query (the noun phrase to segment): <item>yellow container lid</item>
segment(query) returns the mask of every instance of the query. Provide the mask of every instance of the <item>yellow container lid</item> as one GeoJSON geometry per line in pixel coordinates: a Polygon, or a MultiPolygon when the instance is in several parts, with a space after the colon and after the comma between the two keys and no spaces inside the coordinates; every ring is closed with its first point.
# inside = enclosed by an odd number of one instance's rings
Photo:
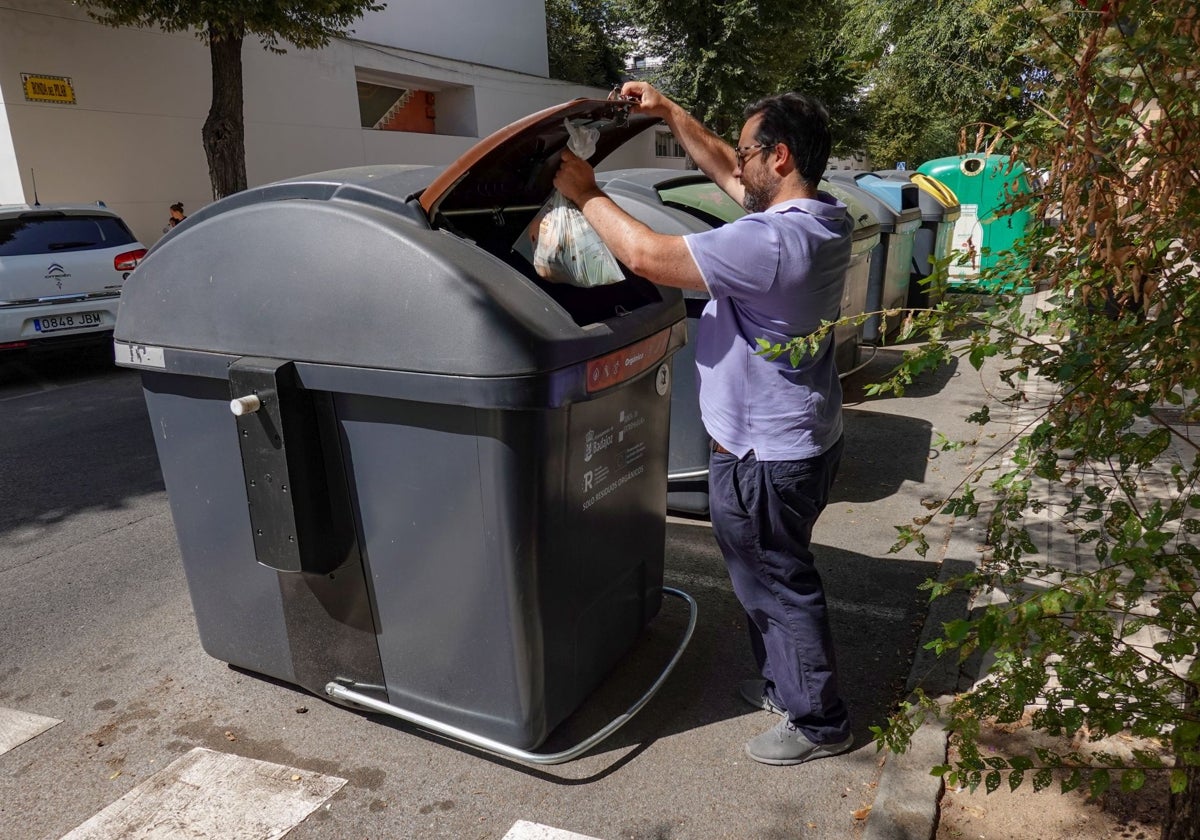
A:
{"type": "Polygon", "coordinates": [[[954,191],[946,184],[938,179],[920,172],[913,172],[910,177],[912,182],[916,184],[923,190],[931,195],[946,207],[958,207],[960,203],[954,191]]]}

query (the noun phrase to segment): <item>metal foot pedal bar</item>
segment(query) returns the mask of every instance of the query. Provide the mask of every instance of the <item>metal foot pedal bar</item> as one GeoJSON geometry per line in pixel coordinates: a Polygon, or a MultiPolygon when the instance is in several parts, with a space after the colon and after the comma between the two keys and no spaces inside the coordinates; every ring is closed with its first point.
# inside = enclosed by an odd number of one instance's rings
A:
{"type": "Polygon", "coordinates": [[[395,717],[473,747],[507,758],[538,765],[553,765],[567,762],[581,756],[614,733],[642,709],[658,691],[675,668],[692,637],[697,621],[697,605],[695,600],[684,591],[665,586],[662,592],[682,599],[687,603],[689,610],[688,624],[678,648],[662,672],[646,692],[630,708],[592,735],[569,749],[551,754],[542,754],[519,749],[401,708],[355,691],[338,682],[329,682],[325,688],[326,694],[332,698],[395,717]]]}

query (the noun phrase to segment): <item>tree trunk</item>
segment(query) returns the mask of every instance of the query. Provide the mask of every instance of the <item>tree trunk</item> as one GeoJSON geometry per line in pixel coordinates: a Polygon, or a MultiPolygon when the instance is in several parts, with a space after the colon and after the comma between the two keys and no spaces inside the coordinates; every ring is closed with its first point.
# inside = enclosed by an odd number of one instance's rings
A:
{"type": "MultiPolygon", "coordinates": [[[[1191,766],[1186,768],[1186,786],[1180,794],[1170,794],[1160,840],[1200,840],[1200,767],[1191,766]]],[[[1184,707],[1189,710],[1196,710],[1199,693],[1195,684],[1190,684],[1185,691],[1184,707]]]]}
{"type": "Polygon", "coordinates": [[[1183,792],[1170,795],[1167,811],[1165,815],[1161,840],[1200,840],[1200,768],[1190,766],[1187,770],[1187,785],[1183,792]]]}
{"type": "Polygon", "coordinates": [[[212,102],[202,133],[203,143],[207,157],[214,200],[247,189],[245,160],[242,51],[243,37],[216,33],[210,28],[209,35],[212,76],[212,102]]]}

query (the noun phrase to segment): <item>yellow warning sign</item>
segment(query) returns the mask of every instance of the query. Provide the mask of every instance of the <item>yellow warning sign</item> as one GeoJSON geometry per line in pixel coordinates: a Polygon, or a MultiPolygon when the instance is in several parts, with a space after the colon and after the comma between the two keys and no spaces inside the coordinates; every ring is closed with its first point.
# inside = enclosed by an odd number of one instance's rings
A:
{"type": "Polygon", "coordinates": [[[21,73],[25,99],[32,102],[45,102],[75,105],[76,101],[72,80],[68,77],[21,73]]]}

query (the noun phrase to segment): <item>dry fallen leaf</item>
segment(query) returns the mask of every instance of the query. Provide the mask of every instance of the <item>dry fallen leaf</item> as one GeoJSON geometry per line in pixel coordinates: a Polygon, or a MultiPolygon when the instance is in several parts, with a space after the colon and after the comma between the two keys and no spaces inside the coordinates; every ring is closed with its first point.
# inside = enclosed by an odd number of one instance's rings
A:
{"type": "Polygon", "coordinates": [[[853,812],[852,815],[854,819],[859,821],[866,820],[872,808],[870,804],[853,812]]]}
{"type": "Polygon", "coordinates": [[[110,774],[109,780],[114,780],[120,776],[122,771],[118,770],[111,775],[110,774]]]}
{"type": "Polygon", "coordinates": [[[230,731],[225,731],[224,736],[228,741],[232,742],[237,740],[236,736],[230,731]]]}
{"type": "Polygon", "coordinates": [[[292,781],[299,781],[301,780],[301,776],[299,775],[293,775],[291,778],[292,781]]]}

